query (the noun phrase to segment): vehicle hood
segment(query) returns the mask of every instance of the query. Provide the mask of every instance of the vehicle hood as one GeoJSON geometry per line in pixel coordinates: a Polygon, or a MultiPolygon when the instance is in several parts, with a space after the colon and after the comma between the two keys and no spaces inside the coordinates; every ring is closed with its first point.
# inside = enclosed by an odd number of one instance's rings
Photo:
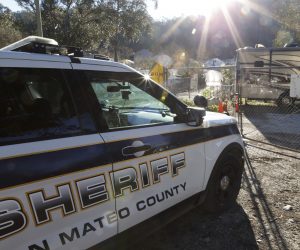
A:
{"type": "Polygon", "coordinates": [[[237,122],[236,118],[229,116],[228,115],[215,112],[212,112],[206,111],[206,114],[204,118],[203,125],[204,128],[219,126],[231,124],[236,124],[237,122]]]}

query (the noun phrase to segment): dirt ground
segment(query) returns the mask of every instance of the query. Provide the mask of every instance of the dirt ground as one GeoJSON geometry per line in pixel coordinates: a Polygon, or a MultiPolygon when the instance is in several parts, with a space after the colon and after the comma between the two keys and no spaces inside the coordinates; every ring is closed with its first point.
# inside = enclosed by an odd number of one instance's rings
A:
{"type": "Polygon", "coordinates": [[[284,152],[281,149],[280,154],[271,153],[275,148],[257,144],[253,146],[247,146],[247,150],[250,160],[250,164],[245,164],[245,170],[241,190],[236,205],[226,212],[220,215],[209,215],[205,214],[198,208],[192,210],[153,234],[144,241],[143,247],[139,246],[139,249],[149,250],[162,249],[181,249],[179,250],[201,249],[300,249],[300,157],[299,153],[284,152]],[[284,156],[285,153],[290,154],[291,157],[284,156]],[[260,149],[261,146],[268,151],[260,149]]]}

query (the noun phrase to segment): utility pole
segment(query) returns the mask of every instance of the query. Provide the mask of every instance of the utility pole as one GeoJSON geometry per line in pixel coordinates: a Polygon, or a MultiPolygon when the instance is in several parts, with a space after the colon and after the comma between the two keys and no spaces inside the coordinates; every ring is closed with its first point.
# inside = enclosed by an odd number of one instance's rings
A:
{"type": "Polygon", "coordinates": [[[41,16],[41,12],[39,0],[35,0],[36,12],[37,29],[37,33],[39,37],[40,36],[43,37],[42,22],[41,16]]]}

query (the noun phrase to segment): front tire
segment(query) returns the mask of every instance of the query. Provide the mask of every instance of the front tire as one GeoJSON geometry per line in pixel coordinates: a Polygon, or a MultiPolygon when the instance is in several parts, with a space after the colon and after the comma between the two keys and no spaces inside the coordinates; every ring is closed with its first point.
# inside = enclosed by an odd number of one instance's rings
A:
{"type": "Polygon", "coordinates": [[[211,175],[208,185],[205,198],[203,205],[204,210],[211,213],[219,213],[228,209],[234,204],[239,193],[241,182],[243,170],[243,159],[241,154],[236,152],[229,152],[222,156],[220,160],[217,163],[211,175]]]}
{"type": "Polygon", "coordinates": [[[283,108],[287,108],[293,106],[294,102],[294,100],[291,96],[290,98],[290,93],[291,92],[287,91],[283,93],[279,96],[279,97],[277,101],[277,103],[278,107],[283,108]]]}

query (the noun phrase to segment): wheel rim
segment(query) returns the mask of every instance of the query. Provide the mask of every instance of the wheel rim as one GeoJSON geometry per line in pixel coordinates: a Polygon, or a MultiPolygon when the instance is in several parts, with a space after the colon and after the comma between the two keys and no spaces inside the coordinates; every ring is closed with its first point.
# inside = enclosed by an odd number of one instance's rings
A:
{"type": "Polygon", "coordinates": [[[230,177],[226,175],[222,177],[220,183],[220,187],[222,191],[226,191],[228,188],[230,184],[230,177]]]}
{"type": "Polygon", "coordinates": [[[290,105],[291,103],[291,99],[290,98],[286,96],[287,97],[283,97],[282,99],[282,103],[285,105],[290,105]]]}
{"type": "Polygon", "coordinates": [[[234,170],[234,166],[230,165],[225,165],[227,166],[223,166],[222,170],[219,176],[219,185],[217,185],[216,195],[221,205],[225,205],[233,199],[234,199],[236,190],[238,189],[237,184],[236,178],[236,174],[234,170]]]}

